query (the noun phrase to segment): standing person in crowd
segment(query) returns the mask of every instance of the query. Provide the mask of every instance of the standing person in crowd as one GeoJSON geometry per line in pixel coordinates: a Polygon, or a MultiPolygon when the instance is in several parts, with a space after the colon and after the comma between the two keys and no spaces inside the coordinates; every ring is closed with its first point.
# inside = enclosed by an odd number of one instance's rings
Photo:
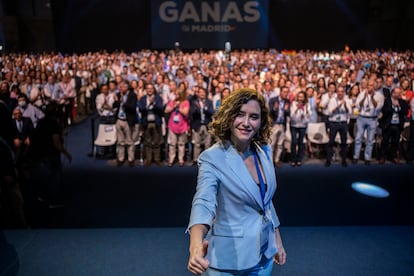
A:
{"type": "Polygon", "coordinates": [[[117,83],[114,81],[109,81],[108,85],[109,89],[109,94],[115,94],[115,95],[119,93],[119,88],[117,87],[117,83]]]}
{"type": "MultiPolygon", "coordinates": [[[[414,92],[412,91],[410,87],[410,83],[408,79],[404,79],[401,83],[401,87],[400,98],[406,101],[407,104],[409,104],[411,100],[414,96],[414,92]]],[[[407,112],[407,116],[404,120],[409,121],[411,115],[411,111],[409,110],[408,114],[407,112]]]]}
{"type": "Polygon", "coordinates": [[[118,107],[118,111],[116,125],[117,147],[117,165],[120,166],[125,162],[125,147],[127,147],[127,159],[130,167],[134,166],[135,160],[135,145],[133,137],[136,137],[136,132],[138,131],[136,111],[137,101],[137,97],[133,90],[129,88],[127,81],[122,81],[119,86],[120,94],[119,92],[117,105],[118,107]]]}
{"type": "Polygon", "coordinates": [[[69,72],[67,72],[63,77],[62,81],[59,84],[63,92],[64,103],[64,117],[63,124],[64,128],[65,128],[73,123],[75,116],[75,111],[74,107],[76,94],[75,86],[71,76],[69,72]]]}
{"type": "Polygon", "coordinates": [[[309,103],[308,103],[306,94],[303,90],[297,93],[296,100],[293,101],[290,107],[290,119],[291,142],[291,166],[301,166],[303,158],[304,152],[304,139],[307,127],[312,114],[309,103]]]}
{"type": "Polygon", "coordinates": [[[412,98],[409,104],[409,109],[411,112],[410,122],[409,129],[409,138],[407,150],[407,164],[412,164],[414,159],[414,98],[412,98]]]}
{"type": "MultiPolygon", "coordinates": [[[[117,107],[118,103],[118,99],[116,93],[109,93],[109,86],[106,84],[102,84],[100,88],[100,93],[96,96],[95,101],[96,110],[98,114],[99,118],[99,124],[107,124],[112,125],[116,124],[117,118],[117,113],[118,109],[117,107]]],[[[105,151],[105,147],[97,147],[97,151],[100,156],[104,155],[105,151]]]]}
{"type": "Polygon", "coordinates": [[[282,164],[280,160],[284,147],[286,127],[287,120],[287,116],[289,116],[290,108],[290,103],[288,97],[289,91],[288,87],[285,86],[281,88],[279,96],[270,99],[269,104],[270,116],[272,120],[272,128],[271,145],[274,152],[274,163],[276,167],[280,167],[282,164]]]}
{"type": "Polygon", "coordinates": [[[20,85],[19,89],[22,94],[26,95],[27,99],[32,103],[34,103],[36,100],[39,94],[39,90],[35,83],[33,81],[32,77],[28,75],[25,78],[25,82],[20,85]]]}
{"type": "Polygon", "coordinates": [[[40,120],[31,137],[31,141],[28,154],[30,161],[31,180],[34,188],[36,189],[37,195],[41,201],[46,203],[51,208],[61,206],[63,202],[62,183],[62,172],[61,153],[70,161],[72,160],[72,156],[67,150],[64,145],[63,137],[61,128],[59,126],[57,118],[57,104],[52,102],[46,106],[45,113],[45,117],[40,120]]]}
{"type": "Polygon", "coordinates": [[[145,83],[144,79],[139,79],[141,80],[138,80],[136,88],[134,88],[135,93],[136,93],[139,100],[146,94],[146,81],[145,83]]]}
{"type": "Polygon", "coordinates": [[[245,88],[232,92],[228,99],[221,105],[209,127],[218,142],[200,155],[197,190],[193,200],[189,225],[187,230],[190,234],[190,254],[188,264],[189,272],[199,275],[206,271],[206,275],[270,275],[272,270],[273,262],[282,265],[286,262],[286,254],[282,241],[279,229],[279,220],[272,202],[272,198],[276,189],[276,179],[272,159],[272,152],[269,144],[271,125],[268,108],[262,95],[254,90],[245,88]]]}
{"type": "MultiPolygon", "coordinates": [[[[3,102],[2,107],[9,111],[9,115],[11,114],[13,109],[17,106],[17,99],[12,97],[12,94],[10,90],[9,91],[9,86],[7,82],[4,81],[0,83],[0,101],[2,101],[3,102]]],[[[16,97],[16,96],[17,95],[13,96],[16,97]]],[[[11,85],[14,86],[16,85],[11,85]]]]}
{"type": "Polygon", "coordinates": [[[359,86],[355,84],[350,88],[346,99],[350,108],[350,115],[348,126],[348,131],[353,140],[354,138],[355,140],[355,134],[356,122],[359,112],[359,106],[357,103],[357,98],[360,92],[359,90],[359,86]]]}
{"type": "MultiPolygon", "coordinates": [[[[309,123],[317,123],[318,121],[318,110],[317,105],[318,107],[317,100],[317,93],[314,88],[310,85],[308,85],[305,91],[307,96],[308,102],[310,106],[311,112],[311,117],[309,121],[309,123]]],[[[307,143],[309,158],[314,158],[313,149],[311,141],[307,139],[307,143]]],[[[307,138],[307,134],[306,137],[307,138]]]]}
{"type": "Polygon", "coordinates": [[[107,84],[103,84],[100,89],[100,94],[97,95],[95,100],[96,104],[96,109],[98,113],[100,121],[100,123],[107,124],[114,124],[116,121],[116,113],[117,109],[116,107],[116,103],[118,100],[116,94],[110,93],[109,92],[109,88],[107,84]]]}
{"type": "Polygon", "coordinates": [[[335,143],[335,139],[338,132],[341,140],[340,144],[341,150],[341,162],[342,166],[347,167],[347,163],[346,159],[347,153],[347,145],[348,123],[349,113],[351,109],[348,102],[345,97],[345,92],[344,87],[341,86],[337,88],[337,92],[336,96],[334,100],[330,101],[328,108],[330,130],[329,133],[329,140],[327,148],[327,158],[325,166],[330,166],[332,161],[333,153],[333,147],[335,143]]]}
{"type": "Polygon", "coordinates": [[[24,213],[24,205],[19,183],[18,184],[15,163],[15,156],[13,150],[13,144],[16,140],[17,134],[13,125],[11,112],[7,103],[9,96],[9,91],[0,90],[0,170],[0,229],[5,228],[18,228],[26,226],[26,219],[24,213]]]}
{"type": "Polygon", "coordinates": [[[384,81],[382,76],[377,76],[375,79],[375,92],[379,92],[379,93],[383,94],[384,81]]]}
{"type": "Polygon", "coordinates": [[[317,94],[322,94],[326,92],[327,91],[325,78],[322,76],[324,75],[320,76],[317,80],[315,90],[319,93],[317,94]]]}
{"type": "Polygon", "coordinates": [[[169,114],[168,127],[168,141],[169,149],[168,166],[172,166],[175,160],[176,156],[176,149],[178,144],[178,160],[180,166],[184,166],[185,145],[187,141],[187,133],[189,129],[189,123],[188,116],[190,109],[190,104],[187,98],[186,88],[182,87],[182,88],[177,89],[175,100],[169,101],[165,109],[165,114],[169,114]]]}
{"type": "Polygon", "coordinates": [[[66,101],[64,93],[62,88],[59,83],[57,83],[55,78],[52,74],[48,76],[48,81],[45,85],[44,88],[44,92],[45,96],[49,99],[49,102],[52,101],[56,102],[58,106],[58,120],[62,128],[64,128],[67,123],[67,118],[65,102],[66,101]]]}
{"type": "Polygon", "coordinates": [[[30,183],[29,179],[30,171],[29,173],[30,165],[28,155],[30,144],[32,134],[34,130],[34,127],[31,119],[23,116],[22,112],[20,108],[16,107],[13,111],[13,125],[17,134],[16,138],[14,140],[15,160],[15,164],[17,175],[17,177],[24,203],[25,208],[25,217],[30,225],[31,214],[33,211],[33,205],[32,203],[36,200],[33,196],[33,189],[30,183]]]}
{"type": "MultiPolygon", "coordinates": [[[[11,144],[8,143],[4,137],[8,135],[7,133],[3,133],[4,129],[0,127],[0,229],[11,228],[22,228],[27,226],[24,211],[24,203],[20,188],[16,171],[14,155],[11,144]]],[[[6,123],[3,117],[1,115],[2,123],[6,123]]]]}
{"type": "Polygon", "coordinates": [[[328,108],[330,101],[336,97],[335,93],[336,91],[336,86],[335,82],[330,82],[328,85],[328,90],[321,97],[320,104],[319,102],[319,107],[321,111],[321,122],[325,122],[327,130],[329,130],[329,115],[328,108]]]}
{"type": "Polygon", "coordinates": [[[265,99],[267,104],[269,103],[270,99],[275,97],[278,96],[274,90],[273,91],[272,83],[270,81],[266,80],[263,82],[263,86],[262,93],[265,99]]]}
{"type": "Polygon", "coordinates": [[[352,163],[356,164],[359,158],[364,132],[367,131],[367,135],[364,156],[365,164],[370,166],[371,160],[373,147],[377,125],[377,120],[383,106],[384,102],[384,96],[380,93],[375,91],[375,80],[369,80],[367,86],[367,90],[360,93],[357,98],[357,104],[359,108],[359,114],[356,123],[357,128],[355,142],[354,147],[354,151],[352,163]]]}
{"type": "MultiPolygon", "coordinates": [[[[217,84],[214,89],[215,89],[214,93],[210,93],[210,96],[213,103],[213,106],[215,110],[216,112],[219,106],[222,95],[222,91],[227,88],[225,87],[224,87],[223,83],[217,83],[217,84]]],[[[228,87],[227,89],[230,91],[228,87]]]]}
{"type": "Polygon", "coordinates": [[[194,145],[193,152],[193,164],[196,164],[201,151],[201,145],[203,145],[205,149],[209,148],[211,144],[211,136],[208,130],[208,124],[212,121],[212,117],[214,113],[213,105],[211,100],[207,98],[207,92],[205,88],[199,86],[197,96],[190,102],[190,124],[192,135],[192,140],[194,145]]]}
{"type": "Polygon", "coordinates": [[[391,91],[391,96],[385,99],[384,104],[382,108],[382,116],[379,121],[379,125],[382,130],[382,141],[381,145],[379,163],[384,165],[387,154],[388,149],[391,162],[395,164],[399,164],[398,152],[398,148],[400,137],[408,110],[408,106],[405,100],[400,98],[401,88],[397,87],[391,91]],[[391,147],[389,150],[389,145],[391,147]]]}
{"type": "Polygon", "coordinates": [[[144,165],[148,167],[152,164],[153,159],[157,165],[161,167],[161,151],[160,147],[162,140],[162,129],[161,129],[163,113],[163,100],[156,92],[154,88],[153,84],[149,83],[146,86],[146,95],[141,98],[139,102],[139,109],[141,113],[141,125],[143,129],[143,138],[145,154],[145,160],[144,165]]]}
{"type": "Polygon", "coordinates": [[[213,99],[213,107],[215,111],[216,111],[224,100],[229,96],[231,92],[229,88],[225,87],[224,87],[222,91],[219,94],[219,96],[215,103],[213,99]]]}
{"type": "Polygon", "coordinates": [[[31,103],[28,100],[27,96],[24,94],[20,94],[17,96],[18,100],[18,107],[21,111],[23,117],[30,118],[32,122],[34,127],[36,127],[39,120],[44,117],[44,113],[37,107],[36,107],[31,103]]]}
{"type": "Polygon", "coordinates": [[[43,89],[44,89],[44,93],[46,97],[50,100],[56,101],[57,103],[61,103],[64,95],[63,96],[63,91],[59,84],[57,83],[56,83],[54,75],[52,75],[52,74],[48,76],[48,80],[43,89]]]}
{"type": "Polygon", "coordinates": [[[312,123],[317,123],[318,121],[317,109],[316,96],[316,92],[312,86],[308,86],[305,91],[307,96],[308,101],[312,112],[312,115],[310,121],[312,123]]]}
{"type": "Polygon", "coordinates": [[[15,131],[17,135],[16,139],[14,140],[14,144],[16,155],[15,154],[16,159],[16,163],[17,167],[22,166],[26,158],[27,151],[30,144],[30,137],[32,134],[34,127],[31,119],[23,116],[22,112],[20,108],[15,108],[13,111],[13,126],[15,127],[15,131]]]}
{"type": "Polygon", "coordinates": [[[394,87],[394,78],[391,76],[386,76],[384,85],[382,90],[384,97],[385,98],[391,97],[390,96],[392,91],[394,87]]]}

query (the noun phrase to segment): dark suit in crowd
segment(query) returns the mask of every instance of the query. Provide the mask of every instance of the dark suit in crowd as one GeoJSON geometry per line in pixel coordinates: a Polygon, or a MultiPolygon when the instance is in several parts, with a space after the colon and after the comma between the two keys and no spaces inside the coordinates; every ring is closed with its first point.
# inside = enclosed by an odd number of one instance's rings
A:
{"type": "Polygon", "coordinates": [[[398,163],[397,155],[401,132],[403,128],[405,118],[407,114],[408,110],[408,106],[405,100],[399,99],[398,100],[399,105],[397,106],[392,104],[392,100],[390,96],[389,98],[385,98],[384,105],[382,109],[382,117],[379,122],[379,125],[382,130],[382,140],[380,154],[380,163],[384,163],[385,161],[387,151],[390,146],[389,153],[390,160],[394,163],[398,163]]]}
{"type": "Polygon", "coordinates": [[[160,145],[162,141],[162,117],[164,112],[163,101],[161,97],[157,94],[152,95],[146,95],[141,98],[139,102],[139,107],[141,114],[141,124],[144,132],[143,134],[143,138],[145,153],[145,165],[147,166],[151,165],[153,159],[157,165],[161,165],[161,154],[160,145]]]}
{"type": "Polygon", "coordinates": [[[127,158],[130,165],[133,165],[135,158],[135,141],[134,141],[138,131],[137,106],[137,97],[133,90],[128,88],[126,84],[122,84],[125,86],[123,89],[129,89],[118,95],[119,105],[116,125],[117,139],[117,160],[119,165],[123,163],[126,159],[125,152],[125,147],[127,147],[127,158]]]}

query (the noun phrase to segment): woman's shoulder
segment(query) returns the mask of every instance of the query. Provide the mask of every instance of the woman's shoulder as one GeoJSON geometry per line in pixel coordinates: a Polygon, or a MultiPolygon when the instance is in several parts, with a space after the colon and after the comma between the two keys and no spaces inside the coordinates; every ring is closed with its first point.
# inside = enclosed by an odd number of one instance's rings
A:
{"type": "Polygon", "coordinates": [[[256,146],[258,150],[258,151],[262,151],[266,156],[266,157],[271,158],[272,154],[272,148],[270,144],[266,143],[267,144],[256,144],[256,146]]]}
{"type": "Polygon", "coordinates": [[[268,152],[272,150],[272,148],[270,144],[267,143],[265,144],[260,145],[261,149],[266,152],[268,152]]]}
{"type": "Polygon", "coordinates": [[[199,160],[206,160],[204,161],[211,160],[215,160],[224,159],[224,157],[226,150],[226,145],[224,145],[220,142],[217,142],[201,153],[199,158],[201,159],[199,160]]]}

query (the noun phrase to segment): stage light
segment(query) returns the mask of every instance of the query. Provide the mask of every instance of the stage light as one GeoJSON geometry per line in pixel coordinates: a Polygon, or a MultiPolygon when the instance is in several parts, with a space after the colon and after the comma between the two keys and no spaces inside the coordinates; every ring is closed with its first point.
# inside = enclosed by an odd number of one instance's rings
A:
{"type": "Polygon", "coordinates": [[[180,51],[180,44],[177,40],[174,44],[176,54],[178,54],[180,51]]]}
{"type": "Polygon", "coordinates": [[[231,43],[229,42],[225,42],[225,52],[228,54],[230,54],[231,50],[231,43]]]}
{"type": "Polygon", "coordinates": [[[365,195],[373,197],[381,198],[385,198],[389,196],[389,192],[386,190],[376,185],[371,184],[367,183],[359,182],[355,182],[351,185],[354,190],[365,195]]]}

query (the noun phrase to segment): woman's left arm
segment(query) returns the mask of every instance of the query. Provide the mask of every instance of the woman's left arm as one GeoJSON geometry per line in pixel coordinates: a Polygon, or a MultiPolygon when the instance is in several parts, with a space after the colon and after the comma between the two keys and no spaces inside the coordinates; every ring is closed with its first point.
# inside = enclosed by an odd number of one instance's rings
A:
{"type": "Polygon", "coordinates": [[[275,236],[276,244],[278,251],[274,256],[274,261],[276,264],[283,265],[286,263],[286,252],[283,245],[280,233],[279,228],[276,228],[275,231],[275,236]]]}

